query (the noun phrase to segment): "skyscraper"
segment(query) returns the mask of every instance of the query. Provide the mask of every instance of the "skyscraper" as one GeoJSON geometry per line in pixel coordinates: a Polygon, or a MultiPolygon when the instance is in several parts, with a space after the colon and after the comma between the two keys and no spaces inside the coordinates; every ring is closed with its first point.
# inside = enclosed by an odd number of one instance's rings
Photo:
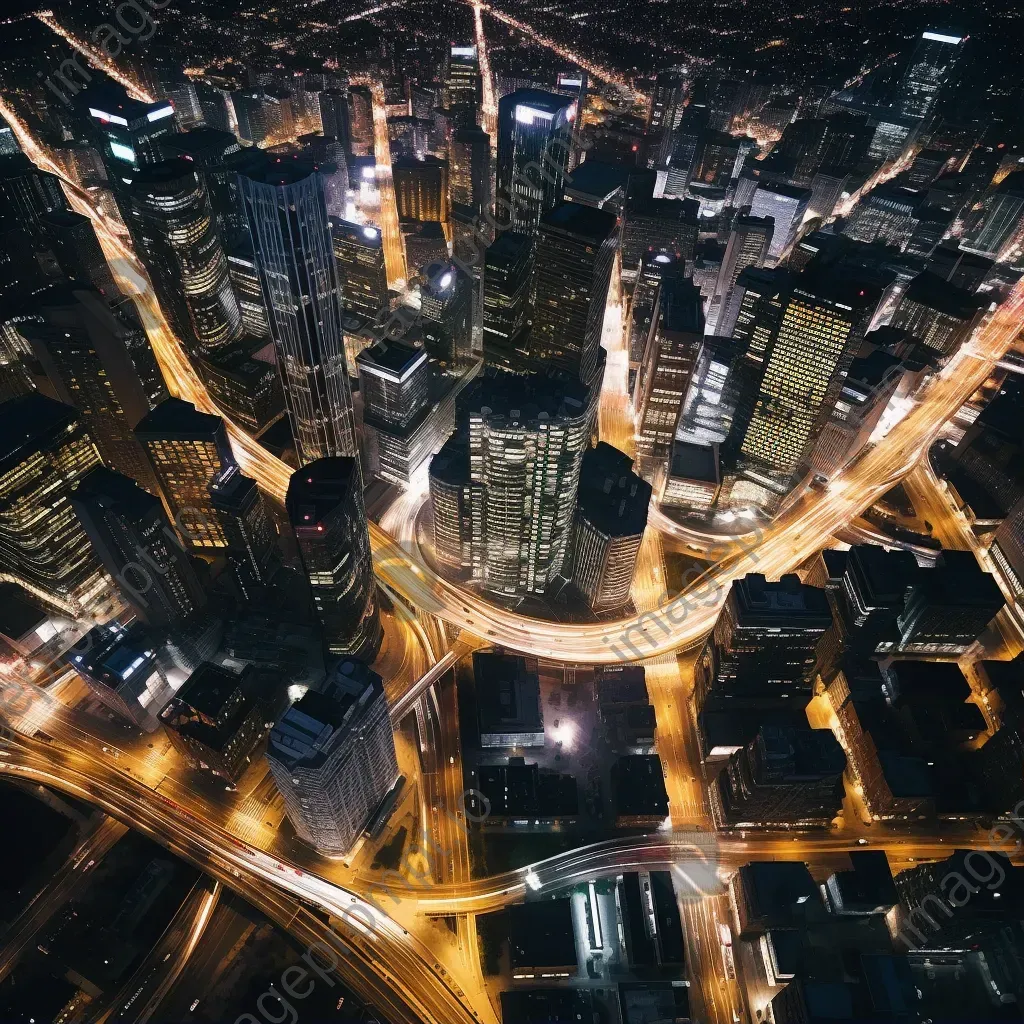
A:
{"type": "Polygon", "coordinates": [[[506,230],[487,248],[484,258],[483,289],[483,350],[485,362],[490,365],[511,367],[520,359],[529,308],[529,298],[533,264],[533,243],[530,236],[506,230]]]}
{"type": "Polygon", "coordinates": [[[96,291],[57,284],[42,292],[34,306],[38,318],[27,318],[18,325],[19,332],[28,343],[42,375],[34,377],[38,390],[79,410],[105,465],[130,477],[155,494],[157,485],[147,458],[133,431],[138,422],[167,395],[145,332],[119,319],[96,291]]]}
{"type": "Polygon", "coordinates": [[[235,343],[242,335],[241,313],[230,281],[227,262],[204,181],[186,159],[174,159],[141,168],[126,188],[127,222],[136,247],[149,272],[161,306],[176,333],[193,352],[208,354],[235,343]]]}
{"type": "Polygon", "coordinates": [[[333,246],[342,293],[344,312],[357,313],[375,320],[388,309],[387,277],[382,237],[379,229],[369,225],[360,225],[336,218],[331,218],[333,246]]]}
{"type": "Polygon", "coordinates": [[[162,628],[182,622],[205,605],[206,595],[178,536],[170,525],[160,499],[145,491],[127,477],[98,465],[87,473],[71,496],[71,503],[103,566],[117,584],[124,599],[140,619],[154,627],[162,628]]]}
{"type": "Polygon", "coordinates": [[[667,165],[672,152],[672,142],[675,129],[682,117],[685,104],[687,83],[684,75],[676,72],[662,72],[657,75],[646,129],[646,144],[647,166],[660,168],[667,165]]]}
{"type": "Polygon", "coordinates": [[[341,294],[331,231],[320,176],[311,166],[297,160],[267,160],[262,169],[240,176],[240,186],[278,357],[288,413],[300,463],[356,452],[354,414],[344,347],[341,294]]]}
{"type": "Polygon", "coordinates": [[[449,48],[448,63],[445,88],[448,109],[451,113],[453,127],[460,128],[475,126],[477,118],[477,111],[482,98],[482,83],[476,46],[455,45],[449,48]]]}
{"type": "Polygon", "coordinates": [[[87,614],[106,598],[110,583],[70,502],[71,493],[84,475],[100,464],[99,456],[82,418],[73,408],[34,392],[0,404],[0,571],[45,603],[72,615],[87,614]]]}
{"type": "Polygon", "coordinates": [[[323,627],[325,644],[331,653],[373,658],[381,642],[381,633],[359,462],[354,458],[336,457],[317,460],[307,464],[290,478],[286,502],[287,511],[312,591],[314,604],[323,627]]]}
{"type": "Polygon", "coordinates": [[[667,278],[682,276],[686,265],[672,253],[650,250],[643,256],[629,307],[628,325],[630,374],[629,383],[631,393],[635,385],[636,376],[640,366],[657,312],[657,298],[661,282],[667,278]]]}
{"type": "Polygon", "coordinates": [[[939,93],[962,54],[966,37],[930,30],[922,33],[897,92],[896,108],[901,116],[923,119],[928,117],[934,110],[939,93]]]}
{"type": "Polygon", "coordinates": [[[1024,171],[1017,171],[1006,176],[998,186],[983,198],[980,210],[975,211],[969,220],[961,246],[964,250],[993,259],[999,259],[1015,243],[1019,244],[1024,234],[1024,171]]]}
{"type": "Polygon", "coordinates": [[[657,473],[667,461],[680,419],[683,403],[702,341],[705,327],[701,294],[691,279],[674,277],[661,281],[655,307],[654,322],[639,369],[634,402],[637,418],[636,455],[645,475],[657,473]]]}
{"type": "Polygon", "coordinates": [[[79,284],[93,287],[100,291],[108,301],[119,298],[121,294],[115,283],[90,218],[71,211],[55,210],[40,216],[40,223],[43,233],[64,275],[79,284]]]}
{"type": "Polygon", "coordinates": [[[148,164],[155,164],[163,159],[162,141],[165,137],[178,131],[172,104],[164,100],[148,103],[131,99],[122,87],[112,82],[108,84],[96,84],[77,100],[88,117],[102,150],[115,195],[121,190],[122,178],[148,164]]]}
{"type": "MultiPolygon", "coordinates": [[[[459,409],[467,441],[468,477],[481,500],[472,503],[475,520],[466,526],[472,541],[473,575],[485,589],[510,600],[543,592],[562,569],[570,548],[572,522],[583,454],[588,445],[595,409],[585,386],[564,376],[488,374],[474,382],[459,409]]],[[[450,483],[456,479],[450,472],[443,478],[450,483]]]]}
{"type": "Polygon", "coordinates": [[[520,89],[505,96],[499,101],[497,175],[497,219],[499,223],[508,223],[511,229],[531,236],[537,233],[541,217],[562,200],[564,181],[571,157],[573,123],[577,114],[575,101],[566,97],[531,89],[520,89]]]}
{"type": "Polygon", "coordinates": [[[708,333],[728,337],[732,335],[739,309],[740,296],[735,286],[740,273],[749,266],[762,267],[767,256],[774,232],[774,221],[770,217],[758,218],[740,213],[734,218],[725,254],[708,311],[707,322],[708,333]]]}
{"type": "Polygon", "coordinates": [[[536,367],[548,362],[577,377],[589,386],[599,370],[599,351],[607,297],[615,251],[617,221],[611,212],[573,203],[562,203],[541,217],[534,270],[535,310],[530,342],[530,357],[536,367]]]}
{"type": "Polygon", "coordinates": [[[595,447],[588,450],[583,457],[574,529],[571,580],[593,611],[600,612],[622,607],[628,603],[637,559],[646,525],[652,487],[632,471],[632,459],[603,441],[595,447]]]}
{"type": "Polygon", "coordinates": [[[629,199],[623,217],[621,245],[623,276],[633,278],[644,255],[651,251],[665,251],[688,263],[693,260],[699,232],[699,204],[694,200],[654,199],[648,196],[629,199]]]}
{"type": "Polygon", "coordinates": [[[213,479],[209,485],[212,506],[218,512],[225,532],[229,560],[241,593],[246,600],[252,601],[261,595],[269,585],[281,562],[276,531],[256,482],[243,474],[233,463],[213,479]]]}
{"type": "Polygon", "coordinates": [[[68,211],[68,205],[58,178],[54,175],[38,169],[28,156],[19,153],[15,155],[0,156],[0,221],[5,227],[24,226],[31,229],[37,227],[44,215],[58,211],[68,211]]]}
{"type": "Polygon", "coordinates": [[[421,324],[426,352],[448,369],[469,358],[472,344],[472,282],[453,264],[433,264],[427,269],[425,282],[421,288],[421,324]]]}
{"type": "Polygon", "coordinates": [[[773,266],[795,239],[809,204],[811,196],[810,190],[795,188],[787,184],[767,181],[760,181],[752,198],[750,213],[752,217],[773,218],[773,234],[768,250],[768,256],[773,266]]]}
{"type": "Polygon", "coordinates": [[[323,855],[338,856],[346,854],[399,774],[391,724],[381,679],[361,662],[345,660],[320,690],[310,690],[282,715],[270,733],[267,757],[271,772],[284,800],[289,819],[298,836],[323,855]]]}
{"type": "MultiPolygon", "coordinates": [[[[740,455],[750,477],[767,486],[787,489],[794,475],[801,470],[813,444],[818,424],[831,411],[830,401],[836,398],[835,388],[861,337],[857,328],[863,321],[865,303],[871,298],[855,285],[846,286],[834,278],[794,287],[784,307],[779,326],[765,356],[764,367],[753,412],[744,432],[740,455]]],[[[743,429],[740,416],[735,422],[743,429]]]]}
{"type": "Polygon", "coordinates": [[[445,222],[449,219],[448,200],[448,165],[446,161],[428,155],[421,159],[413,158],[397,159],[393,161],[393,177],[398,216],[402,221],[445,222]]]}
{"type": "Polygon", "coordinates": [[[235,465],[224,424],[219,417],[199,412],[192,404],[171,397],[149,412],[135,428],[136,436],[144,446],[176,526],[191,551],[211,553],[227,547],[228,541],[223,522],[211,499],[210,484],[228,468],[235,465]]]}
{"type": "Polygon", "coordinates": [[[472,127],[458,130],[453,134],[450,147],[449,174],[451,200],[453,207],[466,209],[477,215],[490,206],[490,136],[480,128],[472,127]]]}

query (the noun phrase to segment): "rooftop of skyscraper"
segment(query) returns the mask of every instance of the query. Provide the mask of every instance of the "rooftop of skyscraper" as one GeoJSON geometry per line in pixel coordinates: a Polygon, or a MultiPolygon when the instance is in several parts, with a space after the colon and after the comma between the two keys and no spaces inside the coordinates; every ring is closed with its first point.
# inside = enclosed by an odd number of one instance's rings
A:
{"type": "Polygon", "coordinates": [[[102,466],[96,466],[85,475],[73,493],[75,498],[102,501],[105,507],[114,508],[118,515],[130,521],[140,522],[156,508],[161,508],[161,500],[141,487],[131,478],[102,466]]]}
{"type": "Polygon", "coordinates": [[[460,397],[458,405],[458,417],[461,421],[467,415],[476,413],[486,418],[501,417],[523,423],[545,419],[578,417],[586,412],[589,396],[588,387],[578,380],[558,371],[548,373],[510,374],[488,369],[471,384],[460,397]]]}
{"type": "Polygon", "coordinates": [[[652,490],[651,485],[633,472],[631,457],[603,441],[583,454],[578,497],[580,514],[607,536],[634,536],[642,534],[646,526],[652,490]]]}
{"type": "Polygon", "coordinates": [[[79,414],[71,407],[35,392],[0,403],[0,470],[5,470],[16,464],[48,437],[54,437],[60,431],[79,419],[79,414]]]}
{"type": "Polygon", "coordinates": [[[357,723],[357,716],[382,690],[381,678],[362,662],[346,658],[320,690],[309,690],[281,716],[270,735],[270,751],[276,759],[291,768],[315,768],[321,765],[357,723]]]}
{"type": "Polygon", "coordinates": [[[563,202],[544,215],[540,221],[542,233],[546,228],[554,228],[598,244],[602,242],[612,234],[617,224],[617,217],[609,211],[571,202],[563,202]]]}
{"type": "Polygon", "coordinates": [[[323,520],[349,493],[353,485],[353,476],[359,477],[359,467],[356,459],[349,457],[331,457],[315,460],[294,473],[290,477],[286,501],[286,506],[293,526],[319,526],[323,520]]]}
{"type": "Polygon", "coordinates": [[[168,398],[151,410],[135,427],[136,436],[143,438],[182,440],[197,438],[208,438],[212,440],[217,433],[223,429],[223,422],[220,417],[200,412],[194,405],[177,398],[168,398]]]}
{"type": "Polygon", "coordinates": [[[777,582],[770,582],[761,574],[753,573],[733,582],[731,596],[735,603],[739,625],[753,626],[761,622],[771,622],[776,624],[781,620],[800,621],[805,628],[826,628],[832,623],[832,615],[824,589],[803,584],[796,574],[786,574],[777,582]]]}

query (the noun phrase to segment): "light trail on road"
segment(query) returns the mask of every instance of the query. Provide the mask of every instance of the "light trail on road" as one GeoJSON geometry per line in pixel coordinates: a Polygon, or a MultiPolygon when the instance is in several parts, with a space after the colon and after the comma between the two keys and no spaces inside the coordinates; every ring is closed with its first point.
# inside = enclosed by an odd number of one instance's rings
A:
{"type": "Polygon", "coordinates": [[[155,103],[156,99],[140,85],[120,70],[105,53],[71,33],[58,22],[51,11],[37,11],[35,16],[44,24],[66,41],[92,64],[125,88],[131,98],[146,103],[155,103]]]}

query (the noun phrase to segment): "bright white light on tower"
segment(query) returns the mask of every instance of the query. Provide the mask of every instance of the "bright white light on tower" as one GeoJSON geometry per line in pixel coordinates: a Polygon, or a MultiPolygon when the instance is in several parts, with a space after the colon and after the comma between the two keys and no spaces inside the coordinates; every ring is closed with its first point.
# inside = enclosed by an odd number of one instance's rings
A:
{"type": "Polygon", "coordinates": [[[128,121],[124,118],[118,115],[111,114],[95,108],[89,108],[89,113],[93,116],[103,121],[118,124],[127,127],[128,121]]]}
{"type": "Polygon", "coordinates": [[[439,284],[439,288],[443,290],[448,288],[452,282],[453,276],[451,272],[446,272],[440,279],[439,284]]]}
{"type": "Polygon", "coordinates": [[[575,101],[567,108],[566,116],[568,121],[572,121],[575,119],[577,111],[577,104],[575,101]]]}
{"type": "Polygon", "coordinates": [[[378,232],[376,228],[368,226],[363,228],[363,235],[368,239],[372,240],[376,240],[378,236],[378,232]]]}
{"type": "Polygon", "coordinates": [[[671,262],[671,257],[664,253],[660,253],[654,257],[656,263],[662,264],[666,264],[671,262]]]}
{"type": "Polygon", "coordinates": [[[526,874],[525,881],[531,890],[538,891],[542,888],[542,884],[537,874],[532,870],[526,874]]]}
{"type": "Polygon", "coordinates": [[[111,141],[110,146],[112,155],[117,158],[124,161],[134,163],[136,158],[136,154],[132,148],[117,142],[111,141]]]}
{"type": "Polygon", "coordinates": [[[364,180],[375,180],[376,168],[372,166],[362,168],[361,175],[364,180]]]}
{"type": "Polygon", "coordinates": [[[174,111],[172,106],[169,104],[164,107],[158,109],[158,110],[147,113],[147,120],[150,122],[156,121],[173,115],[174,111]]]}
{"type": "Polygon", "coordinates": [[[476,46],[451,46],[451,55],[457,57],[469,57],[471,58],[476,56],[476,46]]]}
{"type": "Polygon", "coordinates": [[[942,34],[929,31],[925,31],[922,36],[922,39],[956,45],[962,41],[962,37],[942,34]]]}
{"type": "Polygon", "coordinates": [[[536,119],[546,120],[550,121],[553,117],[552,112],[543,111],[527,105],[517,105],[515,115],[517,121],[526,124],[533,124],[536,119]]]}

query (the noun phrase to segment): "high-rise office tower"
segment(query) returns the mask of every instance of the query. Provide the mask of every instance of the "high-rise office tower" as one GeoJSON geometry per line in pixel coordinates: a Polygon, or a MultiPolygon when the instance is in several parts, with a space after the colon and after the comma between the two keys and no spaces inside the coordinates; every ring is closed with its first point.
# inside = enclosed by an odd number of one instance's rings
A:
{"type": "Polygon", "coordinates": [[[19,333],[28,342],[42,375],[35,378],[38,390],[79,410],[105,465],[129,476],[156,494],[156,480],[133,430],[142,418],[167,396],[146,333],[119,319],[96,291],[57,284],[40,294],[35,305],[36,317],[27,318],[18,325],[19,333]]]}
{"type": "Polygon", "coordinates": [[[204,124],[211,128],[223,131],[230,131],[230,121],[227,108],[226,99],[227,94],[222,90],[198,79],[195,83],[196,95],[204,124]]]}
{"type": "Polygon", "coordinates": [[[188,161],[201,176],[220,230],[224,237],[233,237],[243,228],[243,222],[238,199],[236,162],[248,159],[241,152],[241,145],[233,132],[211,127],[203,127],[164,138],[162,148],[168,159],[180,157],[188,161]]]}
{"type": "Polygon", "coordinates": [[[393,160],[394,188],[399,219],[405,221],[444,222],[448,220],[448,163],[433,156],[426,156],[421,159],[411,158],[393,160]]]}
{"type": "Polygon", "coordinates": [[[421,288],[421,308],[420,323],[427,353],[446,367],[451,368],[458,362],[469,358],[472,341],[472,282],[452,264],[434,264],[428,269],[427,279],[421,288]]]}
{"type": "Polygon", "coordinates": [[[699,233],[699,204],[694,200],[655,199],[645,196],[628,200],[623,217],[621,250],[623,275],[631,278],[637,272],[641,260],[648,251],[665,251],[688,263],[693,261],[699,233]]]}
{"type": "Polygon", "coordinates": [[[244,333],[253,338],[271,339],[269,316],[248,234],[238,236],[231,247],[226,250],[228,262],[229,277],[239,306],[244,333]]]}
{"type": "Polygon", "coordinates": [[[449,51],[445,87],[447,106],[451,116],[453,127],[457,129],[475,126],[477,121],[477,112],[482,99],[482,82],[476,46],[450,46],[449,51]]]}
{"type": "Polygon", "coordinates": [[[463,405],[471,482],[480,488],[482,496],[477,513],[481,518],[472,531],[480,539],[473,552],[474,575],[488,591],[512,600],[543,592],[562,569],[569,551],[572,521],[583,454],[588,446],[595,408],[585,386],[562,376],[487,374],[475,382],[463,405]]]}
{"type": "MultiPolygon", "coordinates": [[[[778,328],[766,352],[757,398],[740,447],[740,458],[746,465],[747,475],[770,488],[786,491],[794,476],[804,467],[821,421],[831,410],[839,380],[860,342],[866,304],[877,297],[865,295],[865,290],[834,277],[794,287],[784,307],[778,328]]],[[[735,422],[743,428],[739,415],[735,422]]]]}
{"type": "Polygon", "coordinates": [[[14,155],[0,156],[0,221],[5,227],[24,226],[27,230],[39,227],[41,217],[56,211],[68,211],[68,205],[59,180],[55,175],[38,169],[28,156],[20,153],[14,155]]]}
{"type": "Polygon", "coordinates": [[[740,273],[749,266],[762,267],[767,256],[774,232],[774,221],[769,217],[760,218],[739,213],[733,220],[726,251],[708,310],[707,321],[708,333],[727,337],[731,336],[738,316],[740,295],[735,286],[740,273]]]}
{"type": "Polygon", "coordinates": [[[382,237],[379,229],[369,225],[360,225],[335,218],[330,218],[333,246],[342,292],[344,312],[357,313],[375,320],[388,309],[387,277],[382,237]]]}
{"type": "Polygon", "coordinates": [[[206,595],[178,535],[172,528],[159,498],[145,491],[126,476],[98,466],[85,475],[69,499],[102,565],[117,584],[123,598],[140,619],[156,628],[163,628],[183,622],[206,604],[206,595]]]}
{"type": "Polygon", "coordinates": [[[708,131],[708,118],[706,108],[691,103],[683,112],[678,125],[672,135],[671,150],[664,189],[666,198],[685,199],[697,159],[701,149],[703,140],[708,131]]]}
{"type": "Polygon", "coordinates": [[[636,376],[645,351],[657,310],[656,303],[661,282],[668,278],[682,276],[685,268],[683,262],[677,259],[673,253],[651,250],[643,255],[629,308],[628,330],[629,334],[630,392],[634,389],[636,376]]]}
{"type": "Polygon", "coordinates": [[[677,439],[687,443],[701,445],[722,444],[729,436],[737,406],[737,370],[744,357],[743,345],[735,339],[707,335],[703,341],[691,374],[676,435],[677,439]]]}
{"type": "Polygon", "coordinates": [[[115,620],[94,627],[63,655],[64,662],[77,673],[96,697],[107,707],[147,732],[153,733],[160,727],[152,706],[157,693],[166,687],[167,680],[157,661],[154,640],[144,625],[136,621],[127,626],[115,620]]]}
{"type": "Polygon", "coordinates": [[[929,117],[933,112],[941,89],[949,77],[962,53],[967,37],[929,30],[923,33],[915,48],[906,71],[897,91],[896,108],[901,116],[922,119],[929,117]]]}
{"type": "Polygon", "coordinates": [[[138,251],[150,273],[158,299],[176,333],[194,353],[210,354],[235,342],[242,336],[241,312],[230,282],[227,261],[203,179],[186,159],[175,159],[143,167],[126,187],[127,223],[138,251]]]}
{"type": "Polygon", "coordinates": [[[448,574],[461,579],[468,579],[482,567],[474,562],[474,554],[483,548],[484,510],[483,505],[484,485],[471,479],[467,431],[461,430],[447,440],[429,464],[429,486],[434,554],[440,567],[448,574]]]}
{"type": "Polygon", "coordinates": [[[484,258],[483,291],[483,350],[485,362],[490,365],[510,367],[517,365],[522,353],[524,334],[527,324],[533,263],[533,241],[530,236],[506,230],[487,248],[484,258]]]}
{"type": "Polygon", "coordinates": [[[425,350],[400,340],[386,339],[363,350],[356,358],[363,401],[364,448],[367,466],[374,475],[404,488],[411,484],[432,455],[440,449],[454,428],[454,401],[448,396],[432,402],[432,368],[425,350]]]}
{"type": "Polygon", "coordinates": [[[316,94],[319,107],[319,113],[323,134],[337,138],[346,152],[352,152],[348,94],[346,90],[332,88],[322,90],[316,94]]]}
{"type": "Polygon", "coordinates": [[[104,600],[111,585],[70,502],[70,496],[82,477],[99,464],[99,456],[82,418],[73,408],[34,392],[8,401],[0,406],[0,571],[40,600],[72,615],[87,614],[104,600]]]}
{"type": "Polygon", "coordinates": [[[740,158],[742,140],[725,132],[706,132],[696,150],[689,182],[717,188],[726,188],[734,176],[734,170],[740,158]]]}
{"type": "Polygon", "coordinates": [[[21,151],[19,144],[12,128],[2,119],[0,119],[0,155],[15,155],[21,151]]]}
{"type": "Polygon", "coordinates": [[[617,238],[617,220],[611,212],[572,203],[562,203],[541,217],[534,270],[535,311],[530,341],[530,357],[536,368],[549,362],[590,385],[599,370],[599,352],[606,302],[617,238]]]}
{"type": "Polygon", "coordinates": [[[284,414],[284,401],[279,372],[274,364],[252,354],[252,338],[247,345],[244,340],[239,346],[210,358],[196,358],[195,367],[216,407],[230,420],[236,423],[252,435],[259,436],[284,414]]]}
{"type": "Polygon", "coordinates": [[[369,86],[353,85],[349,87],[349,118],[351,151],[357,156],[373,155],[374,145],[373,96],[369,86]]]}
{"type": "Polygon", "coordinates": [[[701,345],[705,327],[701,294],[691,279],[675,277],[663,280],[659,287],[654,322],[639,370],[634,401],[637,420],[636,448],[638,460],[645,474],[654,474],[667,462],[680,418],[684,399],[701,345]]]}
{"type": "Polygon", "coordinates": [[[473,127],[460,129],[453,134],[450,146],[449,173],[450,193],[453,207],[469,208],[477,215],[490,206],[490,136],[481,129],[473,127]]]}
{"type": "Polygon", "coordinates": [[[381,679],[361,662],[345,660],[320,690],[310,690],[283,714],[271,731],[267,757],[273,777],[284,799],[289,819],[299,837],[324,855],[339,856],[347,853],[399,775],[391,722],[381,679]]]}
{"type": "Polygon", "coordinates": [[[974,212],[970,218],[961,245],[961,249],[992,259],[1002,259],[1015,243],[1019,245],[1024,233],[1024,171],[1017,171],[1007,175],[994,190],[990,191],[982,200],[981,209],[974,212]]]}
{"type": "Polygon", "coordinates": [[[659,73],[656,78],[646,129],[646,155],[648,167],[659,168],[666,166],[671,155],[674,131],[682,117],[686,98],[687,81],[684,75],[670,71],[659,73]]]}
{"type": "Polygon", "coordinates": [[[887,182],[874,189],[858,203],[843,230],[843,234],[861,242],[870,243],[878,241],[904,249],[918,224],[917,212],[925,206],[926,193],[922,190],[900,185],[895,182],[887,182]]]}
{"type": "Polygon", "coordinates": [[[426,351],[399,340],[388,339],[364,349],[357,358],[361,393],[365,408],[377,421],[393,426],[405,426],[413,420],[430,399],[431,371],[426,351]]]}
{"type": "Polygon", "coordinates": [[[136,436],[144,446],[176,526],[191,551],[208,553],[227,548],[228,540],[220,514],[214,506],[210,494],[210,483],[228,468],[235,465],[224,423],[219,417],[199,412],[193,405],[176,398],[169,398],[149,412],[135,428],[136,436]]]}
{"type": "Polygon", "coordinates": [[[163,160],[162,144],[166,137],[178,131],[172,104],[164,100],[153,103],[142,102],[130,98],[121,86],[111,83],[95,85],[76,99],[83,108],[101,147],[113,189],[118,194],[123,177],[130,177],[130,172],[163,160]]]}
{"type": "Polygon", "coordinates": [[[325,645],[332,654],[357,655],[372,660],[382,640],[366,515],[363,503],[363,484],[358,459],[345,457],[317,459],[305,465],[290,478],[286,502],[287,511],[312,591],[314,604],[323,627],[325,645]]]}
{"type": "Polygon", "coordinates": [[[499,101],[497,175],[497,201],[496,218],[499,223],[508,223],[512,230],[532,236],[537,233],[541,217],[561,201],[564,189],[564,179],[570,163],[574,122],[577,115],[576,102],[566,97],[531,89],[522,89],[505,96],[499,101]]]}
{"type": "Polygon", "coordinates": [[[348,372],[345,359],[341,288],[338,279],[333,241],[320,176],[309,164],[298,160],[267,161],[240,178],[240,187],[270,319],[296,451],[301,464],[327,457],[356,453],[354,418],[348,372]]]}
{"type": "Polygon", "coordinates": [[[781,183],[760,181],[751,200],[750,216],[761,218],[772,218],[774,223],[772,239],[768,251],[768,257],[773,263],[779,259],[796,238],[811,198],[810,191],[781,183]]]}
{"type": "Polygon", "coordinates": [[[225,532],[229,560],[239,587],[246,600],[253,600],[266,591],[281,561],[276,531],[256,482],[242,474],[236,465],[230,465],[209,483],[212,507],[218,512],[225,532]]]}
{"type": "Polygon", "coordinates": [[[571,579],[593,611],[600,612],[622,607],[628,603],[637,559],[646,525],[652,487],[632,471],[632,460],[625,454],[604,442],[599,442],[596,447],[588,450],[583,457],[575,519],[571,579]]]}
{"type": "Polygon", "coordinates": [[[116,284],[90,219],[72,211],[56,210],[40,216],[40,226],[45,237],[63,274],[77,284],[96,288],[108,301],[118,299],[121,294],[116,284]]]}
{"type": "Polygon", "coordinates": [[[733,582],[723,610],[695,668],[695,697],[699,710],[710,693],[731,701],[736,708],[751,690],[762,695],[766,683],[781,695],[793,694],[803,698],[802,708],[811,692],[811,680],[818,642],[832,623],[832,614],[824,589],[803,584],[795,574],[784,575],[778,582],[768,582],[763,574],[749,574],[733,582]]]}
{"type": "Polygon", "coordinates": [[[930,271],[925,271],[911,281],[892,314],[890,326],[908,331],[912,336],[941,357],[949,357],[968,339],[983,317],[986,303],[966,289],[956,287],[930,271]]]}

